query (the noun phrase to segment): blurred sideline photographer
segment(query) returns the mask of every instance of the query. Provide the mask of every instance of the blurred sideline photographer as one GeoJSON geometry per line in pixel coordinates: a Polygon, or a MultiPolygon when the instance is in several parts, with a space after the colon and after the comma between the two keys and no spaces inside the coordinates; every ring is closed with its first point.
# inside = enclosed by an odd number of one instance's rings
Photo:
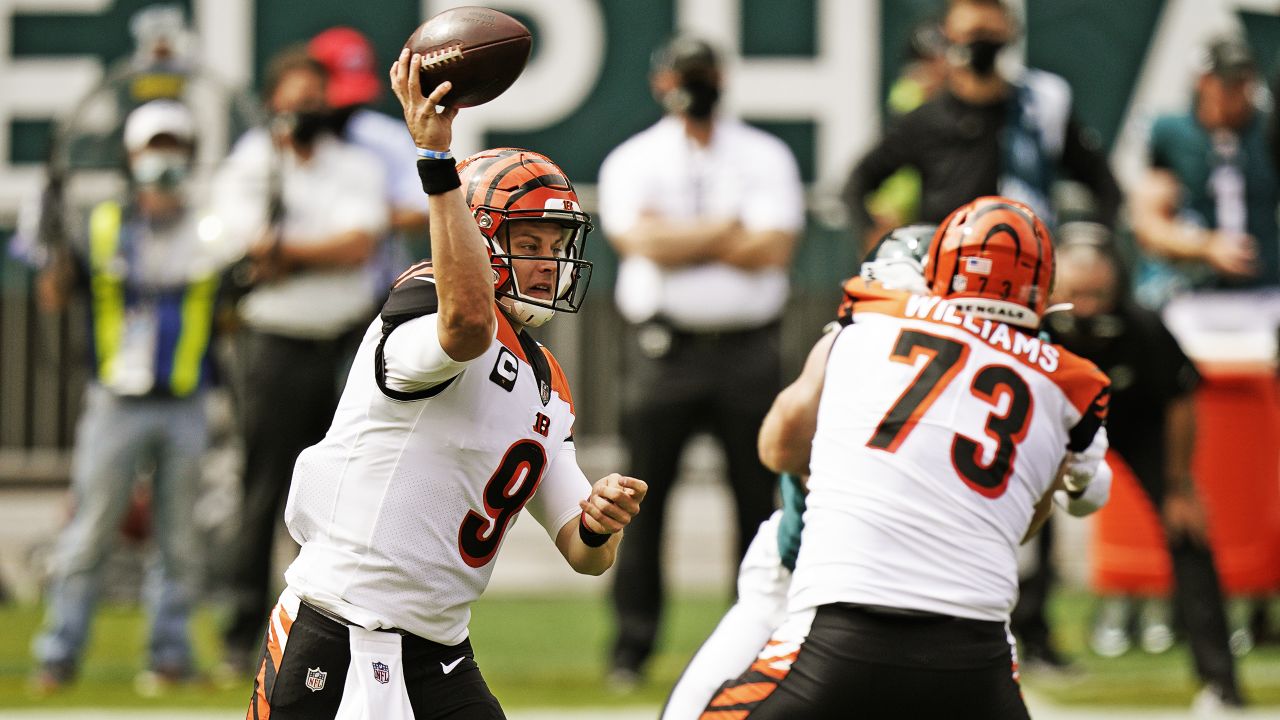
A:
{"type": "Polygon", "coordinates": [[[1053,217],[1050,202],[1052,184],[1063,174],[1084,184],[1093,194],[1099,222],[1112,226],[1122,198],[1094,133],[1087,131],[1073,116],[1071,89],[1061,77],[1036,69],[1004,70],[1011,43],[1017,38],[1017,22],[1002,0],[949,0],[943,23],[949,68],[944,89],[917,109],[891,122],[880,141],[855,166],[844,189],[845,200],[855,224],[875,240],[875,226],[864,200],[900,167],[915,167],[920,173],[922,186],[918,221],[938,224],[953,209],[979,196],[998,194],[1024,202],[1049,222],[1053,217]]]}
{"type": "Polygon", "coordinates": [[[324,65],[328,73],[327,102],[330,107],[333,132],[343,140],[377,155],[384,169],[386,197],[390,207],[390,230],[378,243],[371,266],[373,272],[375,293],[380,301],[398,275],[412,260],[407,243],[413,236],[424,234],[427,228],[427,208],[422,199],[420,183],[413,161],[414,145],[403,121],[372,109],[368,105],[376,100],[381,92],[382,82],[374,69],[375,61],[374,49],[366,37],[352,28],[339,26],[325,30],[313,37],[307,45],[308,53],[324,65]]]}
{"type": "Polygon", "coordinates": [[[1098,365],[1112,380],[1112,396],[1107,428],[1113,452],[1131,469],[1156,510],[1165,531],[1173,571],[1175,603],[1180,609],[1190,637],[1196,672],[1207,698],[1227,706],[1242,706],[1224,611],[1223,594],[1209,541],[1206,516],[1191,474],[1196,428],[1194,396],[1201,377],[1156,313],[1140,307],[1129,297],[1125,277],[1107,229],[1094,223],[1067,223],[1059,232],[1058,270],[1054,301],[1074,304],[1072,311],[1050,314],[1047,327],[1056,342],[1098,365]]]}
{"type": "Polygon", "coordinates": [[[795,159],[779,139],[717,112],[723,82],[720,60],[711,45],[692,37],[678,37],[652,55],[651,89],[667,114],[659,122],[629,139],[607,156],[600,170],[600,211],[609,240],[621,258],[615,301],[628,324],[621,434],[630,455],[631,473],[649,482],[649,509],[633,523],[615,575],[612,598],[616,614],[616,634],[611,657],[611,679],[621,689],[636,685],[655,644],[664,601],[661,549],[666,507],[683,448],[697,430],[708,429],[725,449],[736,517],[736,544],[739,560],[759,525],[772,512],[774,476],[760,464],[755,451],[755,433],[780,385],[780,318],[788,293],[788,267],[804,217],[803,192],[795,159]]]}
{"type": "Polygon", "coordinates": [[[237,281],[249,284],[237,307],[240,322],[238,395],[245,450],[241,523],[232,573],[233,613],[224,637],[228,670],[247,674],[262,637],[263,619],[270,607],[269,573],[273,538],[297,453],[323,438],[337,404],[338,391],[362,329],[374,314],[375,296],[367,263],[388,222],[383,169],[376,157],[335,137],[327,126],[326,70],[300,48],[278,54],[269,65],[263,95],[272,117],[270,130],[254,130],[242,137],[214,180],[214,205],[233,246],[240,248],[248,258],[247,273],[237,281]]]}
{"type": "Polygon", "coordinates": [[[194,510],[206,437],[204,391],[211,380],[209,350],[221,265],[209,229],[191,209],[186,185],[193,166],[197,140],[195,121],[186,106],[170,100],[156,100],[136,108],[126,118],[123,135],[131,193],[128,202],[105,201],[92,208],[87,236],[71,246],[58,246],[38,279],[38,297],[43,310],[62,311],[73,289],[88,293],[93,378],[86,390],[86,406],[78,424],[72,469],[73,517],[57,542],[45,623],[33,646],[39,664],[36,691],[51,692],[74,679],[89,631],[104,561],[114,545],[140,473],[151,471],[150,495],[158,561],[149,569],[145,593],[150,615],[149,671],[138,677],[142,691],[190,678],[194,670],[189,631],[189,616],[201,577],[202,557],[194,510]]]}

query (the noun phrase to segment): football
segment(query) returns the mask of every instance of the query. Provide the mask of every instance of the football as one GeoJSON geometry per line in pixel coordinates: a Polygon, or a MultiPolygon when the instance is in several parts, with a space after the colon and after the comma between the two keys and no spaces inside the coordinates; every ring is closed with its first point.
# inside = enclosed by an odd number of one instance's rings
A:
{"type": "Polygon", "coordinates": [[[441,104],[453,107],[469,107],[479,105],[494,99],[512,85],[524,69],[531,51],[532,39],[529,29],[517,20],[499,11],[482,7],[457,7],[437,14],[418,27],[404,45],[411,51],[422,55],[421,81],[423,93],[428,94],[440,83],[447,80],[454,85],[441,104]]]}

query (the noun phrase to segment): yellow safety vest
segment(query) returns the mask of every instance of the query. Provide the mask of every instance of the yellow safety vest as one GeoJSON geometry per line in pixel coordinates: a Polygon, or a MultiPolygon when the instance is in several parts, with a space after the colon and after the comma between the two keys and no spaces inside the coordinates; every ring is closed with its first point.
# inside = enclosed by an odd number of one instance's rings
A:
{"type": "MultiPolygon", "coordinates": [[[[124,212],[119,203],[109,201],[98,204],[91,213],[89,225],[90,251],[89,255],[91,302],[98,379],[104,382],[113,377],[125,328],[126,304],[126,281],[124,264],[118,253],[124,212]]],[[[159,352],[172,352],[171,370],[167,381],[167,389],[174,397],[188,396],[199,387],[203,362],[211,339],[215,299],[219,282],[218,274],[210,273],[194,279],[188,283],[181,302],[181,327],[176,341],[172,347],[158,348],[159,352]]]]}

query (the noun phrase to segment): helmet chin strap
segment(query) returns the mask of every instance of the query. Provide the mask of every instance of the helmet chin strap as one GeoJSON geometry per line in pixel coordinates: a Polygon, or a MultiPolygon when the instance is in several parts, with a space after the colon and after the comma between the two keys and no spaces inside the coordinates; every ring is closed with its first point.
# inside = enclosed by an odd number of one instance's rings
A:
{"type": "Polygon", "coordinates": [[[551,319],[555,314],[555,310],[514,299],[503,295],[499,300],[500,305],[518,322],[523,326],[536,328],[541,326],[551,319]]]}
{"type": "Polygon", "coordinates": [[[521,297],[519,282],[513,270],[510,281],[511,289],[516,297],[504,296],[499,297],[500,304],[517,322],[526,327],[540,327],[552,318],[555,314],[556,310],[528,302],[523,301],[515,298],[521,297]]]}

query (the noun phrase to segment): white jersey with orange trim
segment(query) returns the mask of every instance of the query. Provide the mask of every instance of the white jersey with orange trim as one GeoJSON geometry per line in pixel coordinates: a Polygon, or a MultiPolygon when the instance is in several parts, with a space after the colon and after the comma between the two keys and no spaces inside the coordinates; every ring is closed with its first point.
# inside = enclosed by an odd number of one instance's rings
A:
{"type": "Polygon", "coordinates": [[[526,506],[554,540],[559,530],[580,512],[577,502],[590,494],[590,485],[577,464],[571,436],[574,417],[567,381],[552,355],[525,334],[516,332],[499,309],[497,337],[486,352],[443,383],[412,392],[396,391],[387,381],[386,342],[393,332],[429,334],[435,326],[435,292],[429,279],[402,277],[382,313],[366,332],[329,432],[322,442],[305,450],[297,460],[285,515],[292,536],[303,548],[285,575],[290,589],[301,598],[366,629],[397,628],[448,646],[466,639],[471,605],[486,587],[505,534],[526,506]]]}
{"type": "Polygon", "coordinates": [[[1005,323],[971,318],[940,297],[881,293],[853,300],[842,312],[846,323],[830,350],[812,452],[804,532],[788,604],[793,612],[833,603],[855,603],[911,609],[971,619],[1006,621],[1017,596],[1016,548],[1029,527],[1035,504],[1044,496],[1064,464],[1083,476],[1105,474],[1105,416],[1109,393],[1108,379],[1092,363],[1005,323]]]}

